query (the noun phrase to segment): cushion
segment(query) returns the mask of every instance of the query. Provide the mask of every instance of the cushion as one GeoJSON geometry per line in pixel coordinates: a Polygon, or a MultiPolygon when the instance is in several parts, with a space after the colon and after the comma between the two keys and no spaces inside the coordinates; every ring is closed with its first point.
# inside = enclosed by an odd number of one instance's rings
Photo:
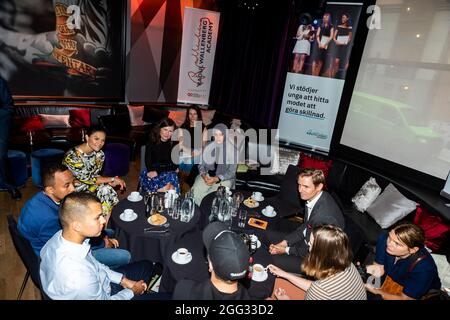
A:
{"type": "Polygon", "coordinates": [[[288,169],[289,165],[295,165],[299,162],[300,152],[292,149],[283,148],[279,147],[278,153],[274,153],[273,163],[271,171],[272,174],[280,174],[284,175],[288,169]]]}
{"type": "Polygon", "coordinates": [[[201,110],[202,116],[202,120],[205,126],[207,126],[211,124],[213,119],[216,112],[216,110],[201,110]]]}
{"type": "Polygon", "coordinates": [[[142,126],[150,124],[142,120],[144,112],[144,106],[134,106],[128,105],[128,111],[129,113],[131,126],[142,126]]]}
{"type": "Polygon", "coordinates": [[[177,127],[180,127],[184,122],[186,118],[186,110],[181,110],[177,111],[170,111],[168,117],[171,119],[176,123],[177,127]]]}
{"type": "Polygon", "coordinates": [[[325,178],[325,180],[328,176],[331,166],[332,168],[333,161],[331,160],[325,160],[315,156],[307,155],[306,153],[302,152],[300,158],[299,164],[300,168],[310,168],[319,169],[323,171],[325,178]]]}
{"type": "Polygon", "coordinates": [[[441,217],[431,213],[423,207],[419,206],[417,209],[416,214],[414,218],[414,223],[419,226],[424,230],[425,236],[426,241],[425,242],[426,246],[434,252],[437,252],[441,250],[448,239],[450,235],[450,225],[445,223],[441,217]]]}
{"type": "Polygon", "coordinates": [[[388,228],[401,219],[416,209],[417,204],[414,201],[410,200],[404,196],[396,189],[394,185],[390,183],[385,189],[377,198],[367,209],[367,213],[374,218],[375,221],[383,228],[388,228]]]}
{"type": "Polygon", "coordinates": [[[144,121],[151,124],[155,123],[169,116],[169,112],[168,110],[164,110],[158,109],[154,107],[148,106],[144,106],[144,111],[142,119],[144,121]]]}
{"type": "Polygon", "coordinates": [[[69,111],[69,122],[70,126],[74,128],[85,127],[90,127],[91,125],[91,121],[90,110],[88,109],[72,109],[70,110],[69,111]]]}
{"type": "Polygon", "coordinates": [[[45,130],[44,126],[41,120],[41,117],[37,115],[33,116],[32,116],[24,118],[15,118],[15,127],[20,128],[18,129],[22,132],[26,132],[33,131],[45,130]]]}
{"type": "Polygon", "coordinates": [[[355,205],[358,211],[362,212],[366,211],[369,206],[374,202],[381,192],[381,188],[377,183],[375,178],[371,177],[361,188],[358,192],[352,199],[352,201],[355,205]]]}
{"type": "Polygon", "coordinates": [[[63,127],[66,128],[70,127],[69,120],[70,115],[61,115],[43,114],[39,114],[40,117],[45,128],[59,128],[63,127]]]}
{"type": "Polygon", "coordinates": [[[437,267],[438,271],[439,279],[440,277],[442,287],[446,288],[447,290],[450,289],[450,265],[446,258],[447,257],[443,255],[431,254],[432,257],[437,267]]]}

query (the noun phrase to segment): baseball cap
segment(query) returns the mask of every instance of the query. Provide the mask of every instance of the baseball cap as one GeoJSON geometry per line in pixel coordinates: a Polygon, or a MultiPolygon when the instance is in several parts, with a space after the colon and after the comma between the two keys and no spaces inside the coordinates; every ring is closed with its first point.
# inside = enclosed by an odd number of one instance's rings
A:
{"type": "Polygon", "coordinates": [[[212,222],[203,230],[203,241],[208,252],[209,257],[214,270],[218,277],[224,280],[231,280],[231,281],[244,278],[248,269],[250,256],[249,251],[243,240],[239,235],[232,231],[228,230],[227,226],[221,222],[212,222]]]}

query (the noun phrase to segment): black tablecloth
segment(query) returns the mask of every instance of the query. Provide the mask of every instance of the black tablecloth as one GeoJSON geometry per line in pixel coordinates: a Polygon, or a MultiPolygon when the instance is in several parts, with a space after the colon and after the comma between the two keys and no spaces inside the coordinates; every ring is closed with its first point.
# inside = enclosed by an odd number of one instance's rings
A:
{"type": "Polygon", "coordinates": [[[147,260],[164,263],[166,248],[177,239],[190,232],[194,232],[198,227],[198,223],[200,216],[200,209],[196,205],[194,216],[188,223],[173,219],[166,214],[162,214],[168,219],[170,226],[167,228],[163,226],[156,227],[149,224],[145,215],[145,208],[144,199],[138,202],[134,202],[124,199],[117,204],[112,211],[111,220],[111,224],[116,231],[116,235],[120,243],[120,246],[127,249],[131,252],[132,261],[147,260]],[[137,219],[133,221],[128,222],[120,220],[120,214],[126,209],[133,209],[138,215],[137,219]],[[144,233],[144,228],[149,228],[157,230],[170,229],[166,233],[144,233]]]}
{"type": "MultiPolygon", "coordinates": [[[[268,217],[263,215],[262,210],[267,206],[272,204],[265,199],[263,201],[259,202],[259,206],[255,208],[250,208],[244,205],[243,202],[240,206],[240,209],[245,209],[248,213],[248,218],[253,217],[263,220],[268,222],[267,230],[279,230],[279,226],[281,221],[280,215],[277,214],[275,217],[268,217]]],[[[205,196],[201,203],[200,208],[201,215],[200,220],[200,225],[202,230],[209,222],[209,217],[211,210],[212,203],[215,197],[215,191],[205,196]]],[[[253,231],[258,229],[247,224],[244,229],[237,227],[237,217],[235,217],[232,222],[233,230],[237,232],[240,231],[253,231]]],[[[244,195],[244,199],[246,199],[252,195],[252,191],[240,191],[244,195]]]]}

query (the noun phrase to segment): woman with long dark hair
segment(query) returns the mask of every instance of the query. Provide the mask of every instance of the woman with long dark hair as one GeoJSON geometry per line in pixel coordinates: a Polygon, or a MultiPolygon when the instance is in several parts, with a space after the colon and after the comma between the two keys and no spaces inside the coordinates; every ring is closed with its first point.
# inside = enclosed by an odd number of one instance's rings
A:
{"type": "Polygon", "coordinates": [[[185,156],[181,160],[180,169],[188,173],[189,173],[194,165],[199,163],[201,153],[206,141],[206,128],[202,121],[202,114],[200,108],[197,106],[190,106],[186,112],[186,118],[184,122],[178,130],[178,135],[180,143],[180,148],[185,156]]]}
{"type": "Polygon", "coordinates": [[[170,189],[176,189],[177,193],[179,193],[178,165],[172,161],[172,150],[178,142],[172,140],[172,136],[176,127],[175,122],[169,118],[165,118],[155,125],[150,134],[150,142],[146,145],[145,160],[146,167],[142,172],[140,176],[140,183],[143,193],[162,191],[166,191],[170,189]]]}
{"type": "Polygon", "coordinates": [[[338,24],[336,28],[333,36],[335,56],[332,67],[332,77],[334,78],[338,72],[341,64],[345,65],[344,66],[344,74],[348,67],[348,62],[350,51],[350,44],[353,36],[352,27],[350,23],[350,15],[345,12],[340,15],[340,24],[338,24]]]}

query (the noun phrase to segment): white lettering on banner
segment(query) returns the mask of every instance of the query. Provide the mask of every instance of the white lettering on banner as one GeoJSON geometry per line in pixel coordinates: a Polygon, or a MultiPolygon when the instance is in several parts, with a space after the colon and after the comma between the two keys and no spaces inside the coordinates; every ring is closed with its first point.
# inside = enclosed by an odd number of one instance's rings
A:
{"type": "Polygon", "coordinates": [[[287,141],[301,141],[302,144],[311,146],[315,149],[324,151],[328,151],[336,117],[344,82],[344,80],[311,76],[302,74],[288,73],[283,97],[282,106],[279,123],[279,139],[287,141]],[[301,83],[308,84],[303,86],[301,83]]]}
{"type": "Polygon", "coordinates": [[[213,68],[219,21],[220,14],[216,12],[186,7],[184,13],[182,46],[180,64],[180,72],[178,92],[178,101],[185,103],[207,104],[209,99],[209,93],[213,68]]]}

